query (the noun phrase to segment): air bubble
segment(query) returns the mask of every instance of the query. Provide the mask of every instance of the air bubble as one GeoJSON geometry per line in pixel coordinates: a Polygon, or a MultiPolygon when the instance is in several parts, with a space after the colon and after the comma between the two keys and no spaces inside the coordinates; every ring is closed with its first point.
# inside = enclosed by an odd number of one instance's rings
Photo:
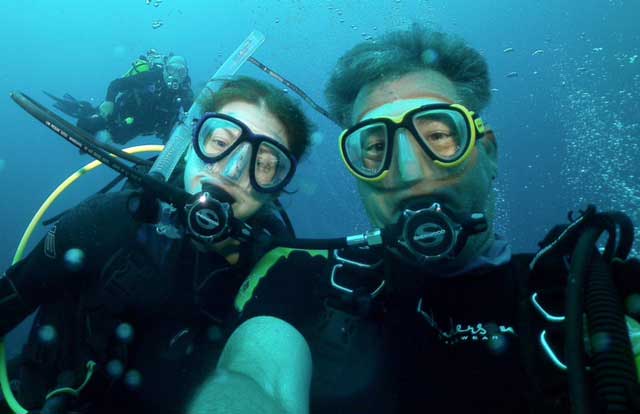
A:
{"type": "Polygon", "coordinates": [[[495,354],[502,354],[507,350],[508,346],[508,341],[504,334],[493,334],[489,339],[487,345],[490,350],[495,354]]]}
{"type": "Polygon", "coordinates": [[[54,343],[57,338],[57,331],[54,326],[48,324],[42,326],[38,331],[38,337],[42,343],[49,344],[54,343]]]}
{"type": "Polygon", "coordinates": [[[124,379],[124,383],[131,389],[135,389],[139,388],[142,382],[142,376],[140,372],[137,370],[133,369],[128,371],[125,375],[124,379]]]}
{"type": "Polygon", "coordinates": [[[216,342],[220,341],[223,337],[223,333],[221,328],[219,326],[215,325],[211,325],[208,329],[207,331],[207,335],[208,339],[212,342],[216,342]]]}
{"type": "Polygon", "coordinates": [[[123,363],[119,360],[118,359],[114,359],[114,360],[109,361],[106,366],[106,370],[108,375],[115,379],[119,378],[123,373],[124,371],[124,367],[123,363]]]}
{"type": "Polygon", "coordinates": [[[122,342],[126,344],[131,343],[133,339],[134,335],[134,330],[132,326],[128,323],[120,323],[116,328],[116,337],[122,342]]]}
{"type": "Polygon", "coordinates": [[[84,252],[81,249],[75,248],[67,250],[64,256],[65,265],[67,269],[73,272],[77,272],[83,267],[85,256],[84,252]]]}

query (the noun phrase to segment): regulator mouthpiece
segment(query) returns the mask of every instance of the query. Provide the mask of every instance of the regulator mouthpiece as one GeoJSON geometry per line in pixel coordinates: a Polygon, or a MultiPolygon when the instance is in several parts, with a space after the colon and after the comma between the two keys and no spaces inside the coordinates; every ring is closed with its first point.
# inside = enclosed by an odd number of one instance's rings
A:
{"type": "Polygon", "coordinates": [[[481,213],[471,213],[469,217],[460,222],[455,221],[450,214],[446,213],[438,203],[433,203],[430,207],[409,206],[404,210],[399,220],[391,231],[396,233],[396,240],[393,244],[404,256],[411,259],[421,265],[454,258],[463,248],[469,236],[485,231],[487,227],[486,216],[481,213]]]}

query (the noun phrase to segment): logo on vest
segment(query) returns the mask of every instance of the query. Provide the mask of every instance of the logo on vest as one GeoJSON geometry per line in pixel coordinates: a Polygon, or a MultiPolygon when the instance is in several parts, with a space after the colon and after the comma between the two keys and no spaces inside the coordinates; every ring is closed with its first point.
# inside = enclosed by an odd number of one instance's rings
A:
{"type": "Polygon", "coordinates": [[[501,325],[497,325],[493,323],[483,324],[484,323],[468,324],[456,324],[451,318],[449,321],[449,329],[445,330],[441,329],[432,315],[426,312],[422,308],[422,298],[418,302],[417,311],[438,334],[438,339],[447,345],[452,345],[460,343],[479,342],[486,342],[490,343],[492,348],[496,346],[501,347],[506,341],[505,335],[517,336],[513,327],[501,325]]]}

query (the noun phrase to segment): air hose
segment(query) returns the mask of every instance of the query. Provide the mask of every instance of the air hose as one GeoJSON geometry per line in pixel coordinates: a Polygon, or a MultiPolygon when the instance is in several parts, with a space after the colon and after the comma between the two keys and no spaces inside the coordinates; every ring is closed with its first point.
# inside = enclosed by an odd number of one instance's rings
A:
{"type": "Polygon", "coordinates": [[[583,303],[591,346],[590,366],[597,404],[607,413],[631,413],[637,410],[633,396],[638,388],[638,379],[630,340],[627,331],[622,301],[613,280],[608,262],[615,257],[626,257],[629,251],[629,245],[627,235],[630,222],[622,214],[604,213],[596,213],[579,237],[572,256],[567,292],[566,331],[566,350],[568,371],[569,391],[574,414],[588,414],[591,400],[587,392],[584,344],[583,335],[583,303]],[[606,231],[610,233],[609,241],[603,256],[597,253],[595,246],[601,234],[606,231]],[[616,223],[619,227],[622,236],[619,245],[615,245],[616,223]]]}

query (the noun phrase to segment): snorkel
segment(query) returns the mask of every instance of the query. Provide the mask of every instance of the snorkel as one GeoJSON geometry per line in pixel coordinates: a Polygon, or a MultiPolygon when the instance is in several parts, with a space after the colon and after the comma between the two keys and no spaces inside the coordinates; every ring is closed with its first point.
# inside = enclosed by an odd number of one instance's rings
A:
{"type": "Polygon", "coordinates": [[[254,30],[238,47],[208,81],[185,116],[174,128],[163,152],[159,155],[148,174],[155,176],[164,181],[168,180],[190,143],[192,135],[192,129],[204,113],[203,104],[215,91],[218,80],[233,76],[242,65],[260,45],[264,42],[265,38],[263,34],[254,30]]]}

